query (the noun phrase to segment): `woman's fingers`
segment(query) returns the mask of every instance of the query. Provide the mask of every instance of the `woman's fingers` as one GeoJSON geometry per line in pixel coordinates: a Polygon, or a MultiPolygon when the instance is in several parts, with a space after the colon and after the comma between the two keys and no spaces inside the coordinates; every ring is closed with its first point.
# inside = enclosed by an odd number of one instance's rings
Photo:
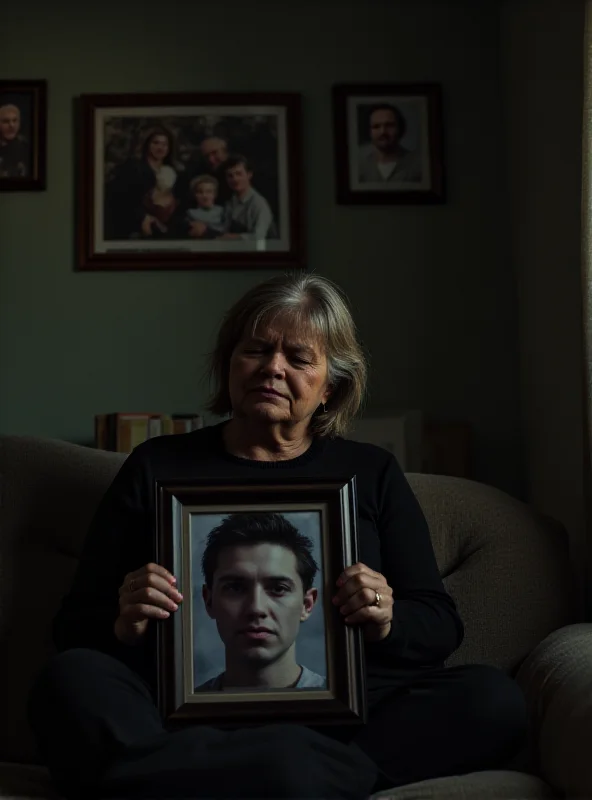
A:
{"type": "Polygon", "coordinates": [[[120,598],[120,607],[137,606],[155,606],[172,612],[178,610],[178,603],[165,592],[153,586],[146,586],[136,589],[130,593],[124,593],[120,598]]]}
{"type": "Polygon", "coordinates": [[[383,576],[379,574],[357,573],[348,579],[337,591],[333,599],[334,605],[340,607],[361,591],[367,590],[371,592],[374,599],[375,597],[375,592],[385,590],[388,588],[386,581],[383,576]]]}
{"type": "Polygon", "coordinates": [[[132,580],[137,580],[147,575],[154,575],[162,577],[171,584],[176,583],[176,577],[162,566],[151,562],[137,570],[126,575],[124,581],[124,585],[132,580]]]}
{"type": "Polygon", "coordinates": [[[170,597],[178,603],[182,601],[183,597],[176,587],[176,578],[169,572],[161,566],[154,564],[149,564],[141,569],[126,575],[122,585],[119,590],[120,597],[127,595],[135,595],[137,591],[149,587],[157,589],[170,597]]]}
{"type": "Polygon", "coordinates": [[[169,617],[171,612],[162,607],[153,604],[135,603],[127,606],[121,609],[121,616],[131,623],[148,619],[164,619],[169,617]]]}
{"type": "Polygon", "coordinates": [[[343,585],[352,579],[359,581],[363,580],[365,576],[372,578],[385,580],[383,575],[371,569],[366,565],[360,562],[357,563],[346,568],[341,574],[337,580],[337,585],[342,586],[343,585]]]}
{"type": "Polygon", "coordinates": [[[393,604],[392,591],[388,585],[384,584],[378,584],[372,587],[365,587],[349,597],[339,607],[339,611],[344,617],[348,617],[357,611],[364,608],[391,608],[393,604]],[[377,598],[380,600],[377,606],[377,598]]]}

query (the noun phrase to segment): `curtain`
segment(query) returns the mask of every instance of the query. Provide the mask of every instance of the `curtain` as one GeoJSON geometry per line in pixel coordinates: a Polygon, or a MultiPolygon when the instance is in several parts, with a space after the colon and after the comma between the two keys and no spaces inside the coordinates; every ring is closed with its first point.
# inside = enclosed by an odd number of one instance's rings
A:
{"type": "Polygon", "coordinates": [[[587,568],[586,595],[585,600],[588,619],[592,619],[592,589],[590,577],[592,573],[592,343],[592,0],[587,0],[585,22],[584,59],[583,141],[582,156],[582,255],[584,352],[584,377],[585,381],[584,404],[585,435],[584,460],[585,490],[587,494],[587,568]]]}

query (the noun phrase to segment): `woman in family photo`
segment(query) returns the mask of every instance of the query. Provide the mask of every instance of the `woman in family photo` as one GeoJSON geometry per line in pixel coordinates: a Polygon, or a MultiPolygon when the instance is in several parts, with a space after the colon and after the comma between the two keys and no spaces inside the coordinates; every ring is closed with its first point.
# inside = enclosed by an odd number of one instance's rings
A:
{"type": "Polygon", "coordinates": [[[143,144],[140,157],[130,156],[113,170],[113,175],[106,185],[105,198],[105,233],[107,239],[121,239],[150,237],[167,232],[171,209],[176,199],[173,191],[177,176],[176,164],[174,158],[174,143],[173,134],[163,126],[152,129],[146,137],[143,144]],[[159,181],[159,175],[164,167],[165,171],[159,181]]]}

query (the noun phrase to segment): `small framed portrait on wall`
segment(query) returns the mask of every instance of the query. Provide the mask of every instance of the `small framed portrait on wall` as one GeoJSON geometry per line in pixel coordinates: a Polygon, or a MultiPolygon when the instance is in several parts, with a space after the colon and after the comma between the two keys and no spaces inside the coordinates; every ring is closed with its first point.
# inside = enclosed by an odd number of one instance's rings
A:
{"type": "Polygon", "coordinates": [[[46,142],[47,88],[46,82],[42,80],[1,80],[0,85],[0,191],[27,191],[44,190],[46,186],[46,142]]]}
{"type": "Polygon", "coordinates": [[[335,154],[337,199],[340,204],[444,203],[444,178],[441,87],[436,84],[396,84],[392,85],[338,85],[333,88],[335,154]]]}
{"type": "Polygon", "coordinates": [[[313,724],[355,724],[365,721],[363,646],[360,631],[346,626],[331,600],[337,579],[344,568],[358,560],[355,515],[355,479],[329,481],[325,479],[264,484],[184,484],[157,482],[157,560],[177,577],[177,586],[185,599],[177,615],[158,624],[158,701],[162,716],[180,723],[196,719],[218,725],[248,724],[280,719],[313,724]]]}
{"type": "Polygon", "coordinates": [[[300,96],[296,94],[211,94],[91,95],[81,96],[81,163],[79,189],[80,218],[77,268],[85,270],[138,270],[283,268],[302,266],[302,214],[300,143],[300,96]]]}

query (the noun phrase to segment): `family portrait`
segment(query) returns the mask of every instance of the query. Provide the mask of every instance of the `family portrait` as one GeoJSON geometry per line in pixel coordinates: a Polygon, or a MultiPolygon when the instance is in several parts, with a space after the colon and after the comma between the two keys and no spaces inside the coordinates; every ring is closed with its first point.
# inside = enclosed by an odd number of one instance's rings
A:
{"type": "Polygon", "coordinates": [[[191,518],[192,586],[193,680],[196,692],[324,689],[327,685],[327,673],[323,594],[323,571],[321,545],[320,513],[313,511],[284,512],[250,511],[228,514],[193,514],[191,518]]]}
{"type": "Polygon", "coordinates": [[[44,189],[45,137],[45,102],[46,90],[45,83],[41,81],[0,81],[0,189],[44,189]]]}
{"type": "Polygon", "coordinates": [[[192,259],[194,268],[199,267],[199,256],[214,256],[221,263],[240,260],[242,254],[293,257],[298,233],[294,231],[296,192],[294,139],[297,123],[292,106],[251,103],[197,105],[197,98],[184,105],[170,101],[166,106],[153,100],[151,106],[94,105],[92,116],[90,171],[84,182],[84,206],[91,215],[92,240],[86,243],[87,261],[96,256],[104,265],[126,258],[137,261],[146,256],[162,268],[178,264],[183,259],[192,259]]]}
{"type": "Polygon", "coordinates": [[[442,174],[441,133],[439,91],[436,86],[417,86],[369,87],[339,86],[334,88],[334,104],[338,192],[339,202],[376,202],[380,203],[413,202],[437,202],[443,197],[442,174]]]}

